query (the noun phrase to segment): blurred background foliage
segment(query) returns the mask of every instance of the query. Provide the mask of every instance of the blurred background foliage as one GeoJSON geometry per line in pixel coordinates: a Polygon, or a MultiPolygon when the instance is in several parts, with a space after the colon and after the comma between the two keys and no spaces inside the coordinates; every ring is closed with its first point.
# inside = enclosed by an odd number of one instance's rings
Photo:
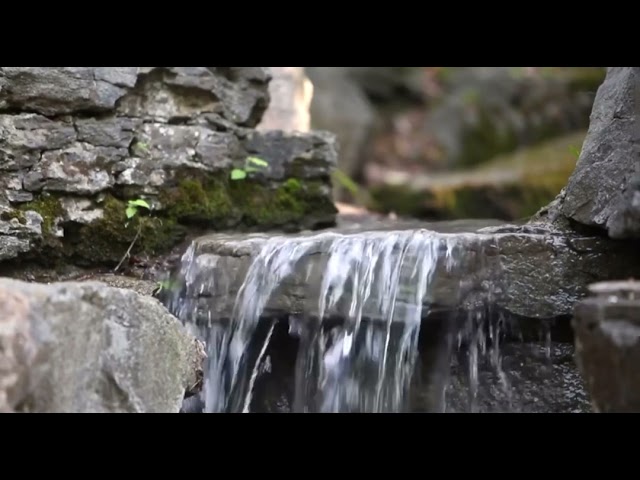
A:
{"type": "Polygon", "coordinates": [[[606,67],[305,67],[305,72],[313,84],[313,98],[311,104],[311,127],[335,132],[340,143],[340,165],[335,180],[337,199],[381,213],[432,219],[493,218],[508,220],[524,219],[552,200],[566,183],[574,168],[585,136],[595,95],[606,74],[606,67]]]}

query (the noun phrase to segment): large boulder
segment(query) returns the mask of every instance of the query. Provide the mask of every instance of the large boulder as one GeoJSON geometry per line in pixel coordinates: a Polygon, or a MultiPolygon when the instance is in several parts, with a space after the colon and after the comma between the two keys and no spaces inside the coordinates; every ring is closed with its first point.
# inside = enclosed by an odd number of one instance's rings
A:
{"type": "Polygon", "coordinates": [[[157,300],[128,290],[109,287],[100,282],[40,284],[22,282],[10,279],[0,279],[0,411],[38,412],[177,413],[185,396],[199,384],[204,359],[202,347],[157,300]]]}
{"type": "Polygon", "coordinates": [[[336,162],[337,150],[334,135],[322,132],[296,133],[254,130],[268,105],[270,74],[262,67],[0,67],[0,261],[13,259],[62,260],[83,265],[116,264],[135,238],[133,253],[157,254],[176,244],[191,229],[315,228],[332,224],[336,210],[332,203],[330,173],[336,162]],[[140,207],[134,219],[127,218],[128,201],[143,199],[151,209],[140,207]]]}
{"type": "Polygon", "coordinates": [[[640,152],[638,145],[640,130],[638,103],[640,99],[640,67],[609,67],[605,81],[598,90],[591,115],[591,121],[586,139],[576,167],[565,189],[550,210],[551,218],[564,218],[580,224],[605,230],[610,236],[615,238],[638,237],[640,232],[640,152]]]}

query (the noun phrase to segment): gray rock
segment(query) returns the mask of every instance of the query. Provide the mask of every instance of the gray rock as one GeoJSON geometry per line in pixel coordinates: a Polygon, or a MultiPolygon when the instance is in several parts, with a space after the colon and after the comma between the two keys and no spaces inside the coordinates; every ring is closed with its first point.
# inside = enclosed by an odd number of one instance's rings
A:
{"type": "Polygon", "coordinates": [[[12,171],[30,168],[39,161],[42,151],[62,149],[72,144],[76,138],[76,133],[72,124],[64,122],[50,120],[40,115],[32,114],[21,114],[19,115],[0,115],[0,171],[7,170],[12,171]]]}
{"type": "Polygon", "coordinates": [[[589,131],[575,170],[556,208],[552,211],[551,216],[560,215],[581,224],[605,229],[614,238],[635,236],[640,228],[637,219],[638,207],[636,197],[637,188],[636,175],[640,174],[638,142],[640,138],[640,125],[638,121],[638,100],[640,96],[640,67],[609,67],[605,81],[599,89],[593,107],[589,131]]]}
{"type": "Polygon", "coordinates": [[[28,371],[34,363],[37,348],[28,323],[23,320],[28,315],[29,305],[25,297],[16,292],[0,289],[0,337],[0,413],[11,413],[28,392],[28,371]]]}
{"type": "Polygon", "coordinates": [[[137,87],[118,103],[118,111],[123,115],[148,119],[164,122],[171,120],[186,120],[205,114],[218,113],[235,124],[246,127],[254,127],[260,120],[269,103],[268,84],[270,77],[262,67],[153,67],[155,69],[139,73],[137,87]]]}
{"type": "Polygon", "coordinates": [[[632,281],[600,283],[592,286],[590,296],[582,300],[576,305],[573,325],[575,332],[576,356],[578,365],[583,376],[595,410],[606,413],[634,413],[640,411],[640,326],[638,314],[640,310],[640,283],[632,281]]]}
{"type": "MultiPolygon", "coordinates": [[[[0,320],[15,325],[9,331],[9,339],[29,330],[33,338],[25,369],[14,361],[4,362],[14,385],[22,385],[19,391],[12,387],[9,409],[25,412],[178,413],[185,395],[198,381],[198,370],[203,359],[201,347],[171,315],[155,300],[127,290],[108,287],[100,282],[43,284],[26,283],[8,279],[0,279],[0,320]]],[[[15,348],[7,353],[3,352],[0,356],[18,357],[15,348]]]]}
{"type": "Polygon", "coordinates": [[[18,214],[12,210],[4,209],[0,205],[0,261],[7,260],[15,258],[21,254],[29,252],[32,248],[34,243],[42,236],[42,225],[43,219],[38,213],[31,211],[18,214]]]}
{"type": "Polygon", "coordinates": [[[269,163],[268,174],[270,179],[280,180],[290,177],[305,179],[316,179],[329,178],[333,169],[337,166],[338,152],[338,147],[335,134],[322,131],[315,131],[308,133],[275,131],[251,132],[247,137],[243,144],[246,151],[249,155],[257,156],[269,163]]]}
{"type": "Polygon", "coordinates": [[[572,345],[555,343],[548,345],[537,343],[508,343],[501,348],[501,364],[499,368],[483,358],[479,366],[478,388],[473,401],[466,362],[454,362],[451,373],[451,382],[447,387],[445,411],[451,413],[590,413],[592,410],[584,382],[574,361],[574,350],[572,345]]]}
{"type": "Polygon", "coordinates": [[[118,117],[102,119],[91,118],[87,119],[77,119],[75,123],[78,141],[88,143],[96,146],[126,148],[130,146],[137,130],[142,124],[141,120],[118,117]]]}
{"type": "MultiPolygon", "coordinates": [[[[523,317],[538,319],[562,317],[571,313],[575,302],[585,294],[587,286],[597,279],[609,279],[631,275],[639,255],[637,249],[600,238],[568,234],[552,230],[547,226],[468,228],[466,232],[445,223],[421,225],[428,231],[381,228],[360,232],[356,230],[332,231],[285,236],[258,234],[248,236],[216,234],[196,239],[187,253],[177,279],[182,286],[177,297],[169,301],[175,313],[195,311],[202,321],[211,318],[226,318],[230,316],[241,286],[252,268],[252,278],[258,280],[265,274],[271,283],[258,288],[257,295],[274,295],[253,302],[264,302],[266,311],[317,315],[324,282],[337,281],[345,275],[343,287],[333,286],[334,290],[345,289],[332,308],[325,311],[325,316],[345,316],[351,307],[351,276],[357,274],[357,266],[348,266],[355,260],[354,252],[374,252],[386,245],[392,253],[379,259],[392,263],[407,242],[397,296],[396,316],[400,319],[415,308],[416,294],[412,270],[424,260],[431,263],[434,272],[427,284],[423,299],[424,304],[440,308],[474,308],[488,302],[500,310],[523,317]],[[330,267],[333,277],[327,277],[326,269],[330,267]]],[[[380,299],[375,287],[363,309],[364,317],[378,318],[380,311],[376,302],[380,299]]],[[[376,279],[377,285],[385,279],[384,275],[376,279]]]]}
{"type": "Polygon", "coordinates": [[[199,227],[212,228],[234,227],[265,228],[283,227],[297,229],[330,224],[336,219],[330,191],[330,172],[336,163],[337,149],[334,138],[321,132],[291,135],[274,132],[263,135],[253,131],[268,104],[270,73],[263,67],[0,67],[0,173],[0,208],[6,218],[18,218],[24,210],[40,213],[45,227],[41,236],[3,223],[2,259],[32,254],[30,258],[58,256],[87,265],[121,257],[137,231],[134,226],[127,231],[126,200],[143,198],[152,206],[155,223],[148,223],[132,252],[135,256],[146,245],[145,254],[154,254],[175,244],[187,233],[186,219],[198,218],[199,227]],[[247,176],[252,195],[239,198],[242,192],[228,181],[232,168],[245,168],[248,154],[266,158],[272,167],[247,176]],[[263,210],[262,202],[276,201],[278,189],[291,176],[314,183],[300,186],[291,198],[281,195],[276,216],[263,210]],[[98,222],[106,230],[100,237],[109,238],[99,247],[94,247],[96,232],[84,233],[98,222]],[[102,252],[114,246],[114,255],[96,254],[96,249],[102,252]],[[317,205],[318,214],[309,211],[311,204],[317,205]],[[44,247],[56,250],[44,253],[44,247]]]}
{"type": "MultiPolygon", "coordinates": [[[[45,115],[52,116],[77,112],[100,112],[112,110],[119,99],[126,94],[127,90],[110,82],[105,78],[96,78],[96,67],[0,67],[0,78],[2,78],[3,88],[0,92],[0,110],[16,110],[36,112],[45,115]]],[[[119,67],[120,71],[118,78],[122,78],[123,69],[129,69],[133,74],[137,67],[119,67]]],[[[103,74],[106,67],[97,67],[103,74]]]]}

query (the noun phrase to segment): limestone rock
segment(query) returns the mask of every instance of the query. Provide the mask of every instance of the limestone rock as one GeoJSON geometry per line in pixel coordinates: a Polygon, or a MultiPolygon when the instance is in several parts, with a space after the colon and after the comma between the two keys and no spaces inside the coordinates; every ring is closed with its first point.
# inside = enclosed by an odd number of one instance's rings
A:
{"type": "MultiPolygon", "coordinates": [[[[423,261],[432,262],[432,272],[423,301],[428,306],[447,309],[474,308],[487,302],[502,311],[522,317],[538,319],[563,317],[571,313],[575,302],[585,295],[588,285],[597,279],[611,279],[629,275],[640,258],[633,246],[550,229],[548,225],[508,226],[481,228],[444,222],[435,224],[422,224],[420,229],[406,229],[394,224],[375,228],[332,230],[318,234],[274,235],[241,235],[216,234],[196,239],[185,256],[177,281],[183,284],[175,289],[177,297],[168,302],[181,311],[196,311],[203,321],[212,318],[224,319],[230,316],[239,291],[253,263],[258,269],[267,258],[277,266],[278,275],[272,274],[269,285],[260,290],[261,295],[273,294],[265,300],[265,311],[317,315],[326,268],[344,268],[344,275],[357,275],[357,268],[346,263],[361,257],[345,254],[340,258],[340,248],[353,252],[374,252],[386,245],[389,263],[396,261],[398,252],[403,251],[405,268],[399,275],[408,275],[397,294],[396,314],[398,318],[415,307],[415,279],[409,279],[415,266],[423,261]]],[[[351,306],[349,299],[352,282],[345,279],[341,299],[324,315],[344,317],[351,306]]],[[[376,319],[379,313],[376,301],[382,301],[375,287],[362,311],[364,317],[376,319]]],[[[260,271],[254,271],[252,275],[260,277],[260,271]]]]}
{"type": "Polygon", "coordinates": [[[640,136],[640,126],[638,119],[640,92],[640,67],[609,67],[605,81],[598,90],[591,115],[591,123],[577,166],[557,204],[551,213],[552,218],[559,215],[581,224],[604,229],[614,238],[637,236],[640,226],[638,222],[637,177],[640,173],[640,152],[637,147],[640,136]]]}
{"type": "Polygon", "coordinates": [[[0,67],[0,261],[20,258],[52,261],[58,259],[81,265],[116,264],[136,237],[132,253],[159,254],[176,244],[193,228],[292,229],[316,228],[334,223],[335,213],[331,197],[330,171],[336,165],[337,147],[334,137],[321,132],[285,133],[280,131],[258,132],[254,129],[268,105],[271,75],[265,67],[0,67]],[[266,157],[270,164],[240,181],[231,180],[232,169],[247,169],[248,156],[266,157]],[[152,207],[132,220],[125,216],[128,200],[143,199],[152,207]],[[40,217],[40,232],[31,226],[33,218],[40,217]]]}
{"type": "Polygon", "coordinates": [[[178,413],[186,392],[198,383],[203,360],[202,348],[174,317],[153,298],[139,295],[132,291],[108,287],[100,282],[37,284],[0,278],[0,322],[6,327],[0,329],[0,408],[8,403],[8,409],[24,412],[178,413]]]}

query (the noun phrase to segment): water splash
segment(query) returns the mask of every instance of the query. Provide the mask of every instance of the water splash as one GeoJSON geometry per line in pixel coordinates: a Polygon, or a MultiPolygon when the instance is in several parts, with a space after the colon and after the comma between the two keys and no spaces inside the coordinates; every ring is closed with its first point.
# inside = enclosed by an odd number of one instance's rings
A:
{"type": "MultiPolygon", "coordinates": [[[[484,254],[486,238],[480,235],[448,235],[425,230],[342,235],[334,233],[295,237],[274,237],[266,240],[254,254],[248,270],[234,269],[222,261],[224,257],[211,254],[199,255],[194,246],[185,253],[179,274],[182,288],[166,302],[171,310],[207,343],[208,360],[203,398],[206,412],[247,411],[258,365],[273,330],[263,340],[255,340],[260,322],[275,304],[279,309],[297,315],[291,333],[300,339],[296,370],[294,412],[396,412],[408,409],[409,395],[418,356],[418,339],[422,322],[429,313],[439,276],[472,271],[475,275],[450,284],[452,304],[476,296],[484,302],[499,290],[482,273],[494,269],[499,258],[484,254]],[[303,289],[298,296],[278,304],[280,287],[299,278],[303,289]],[[228,319],[220,318],[220,307],[232,294],[235,299],[228,319]],[[252,354],[252,343],[256,343],[261,353],[252,354]],[[233,284],[240,285],[234,295],[233,284]]],[[[493,364],[500,373],[499,326],[491,325],[487,331],[486,316],[475,310],[458,334],[459,346],[467,345],[471,405],[477,395],[479,358],[490,352],[493,364]]],[[[445,403],[444,385],[438,394],[445,403]]]]}

